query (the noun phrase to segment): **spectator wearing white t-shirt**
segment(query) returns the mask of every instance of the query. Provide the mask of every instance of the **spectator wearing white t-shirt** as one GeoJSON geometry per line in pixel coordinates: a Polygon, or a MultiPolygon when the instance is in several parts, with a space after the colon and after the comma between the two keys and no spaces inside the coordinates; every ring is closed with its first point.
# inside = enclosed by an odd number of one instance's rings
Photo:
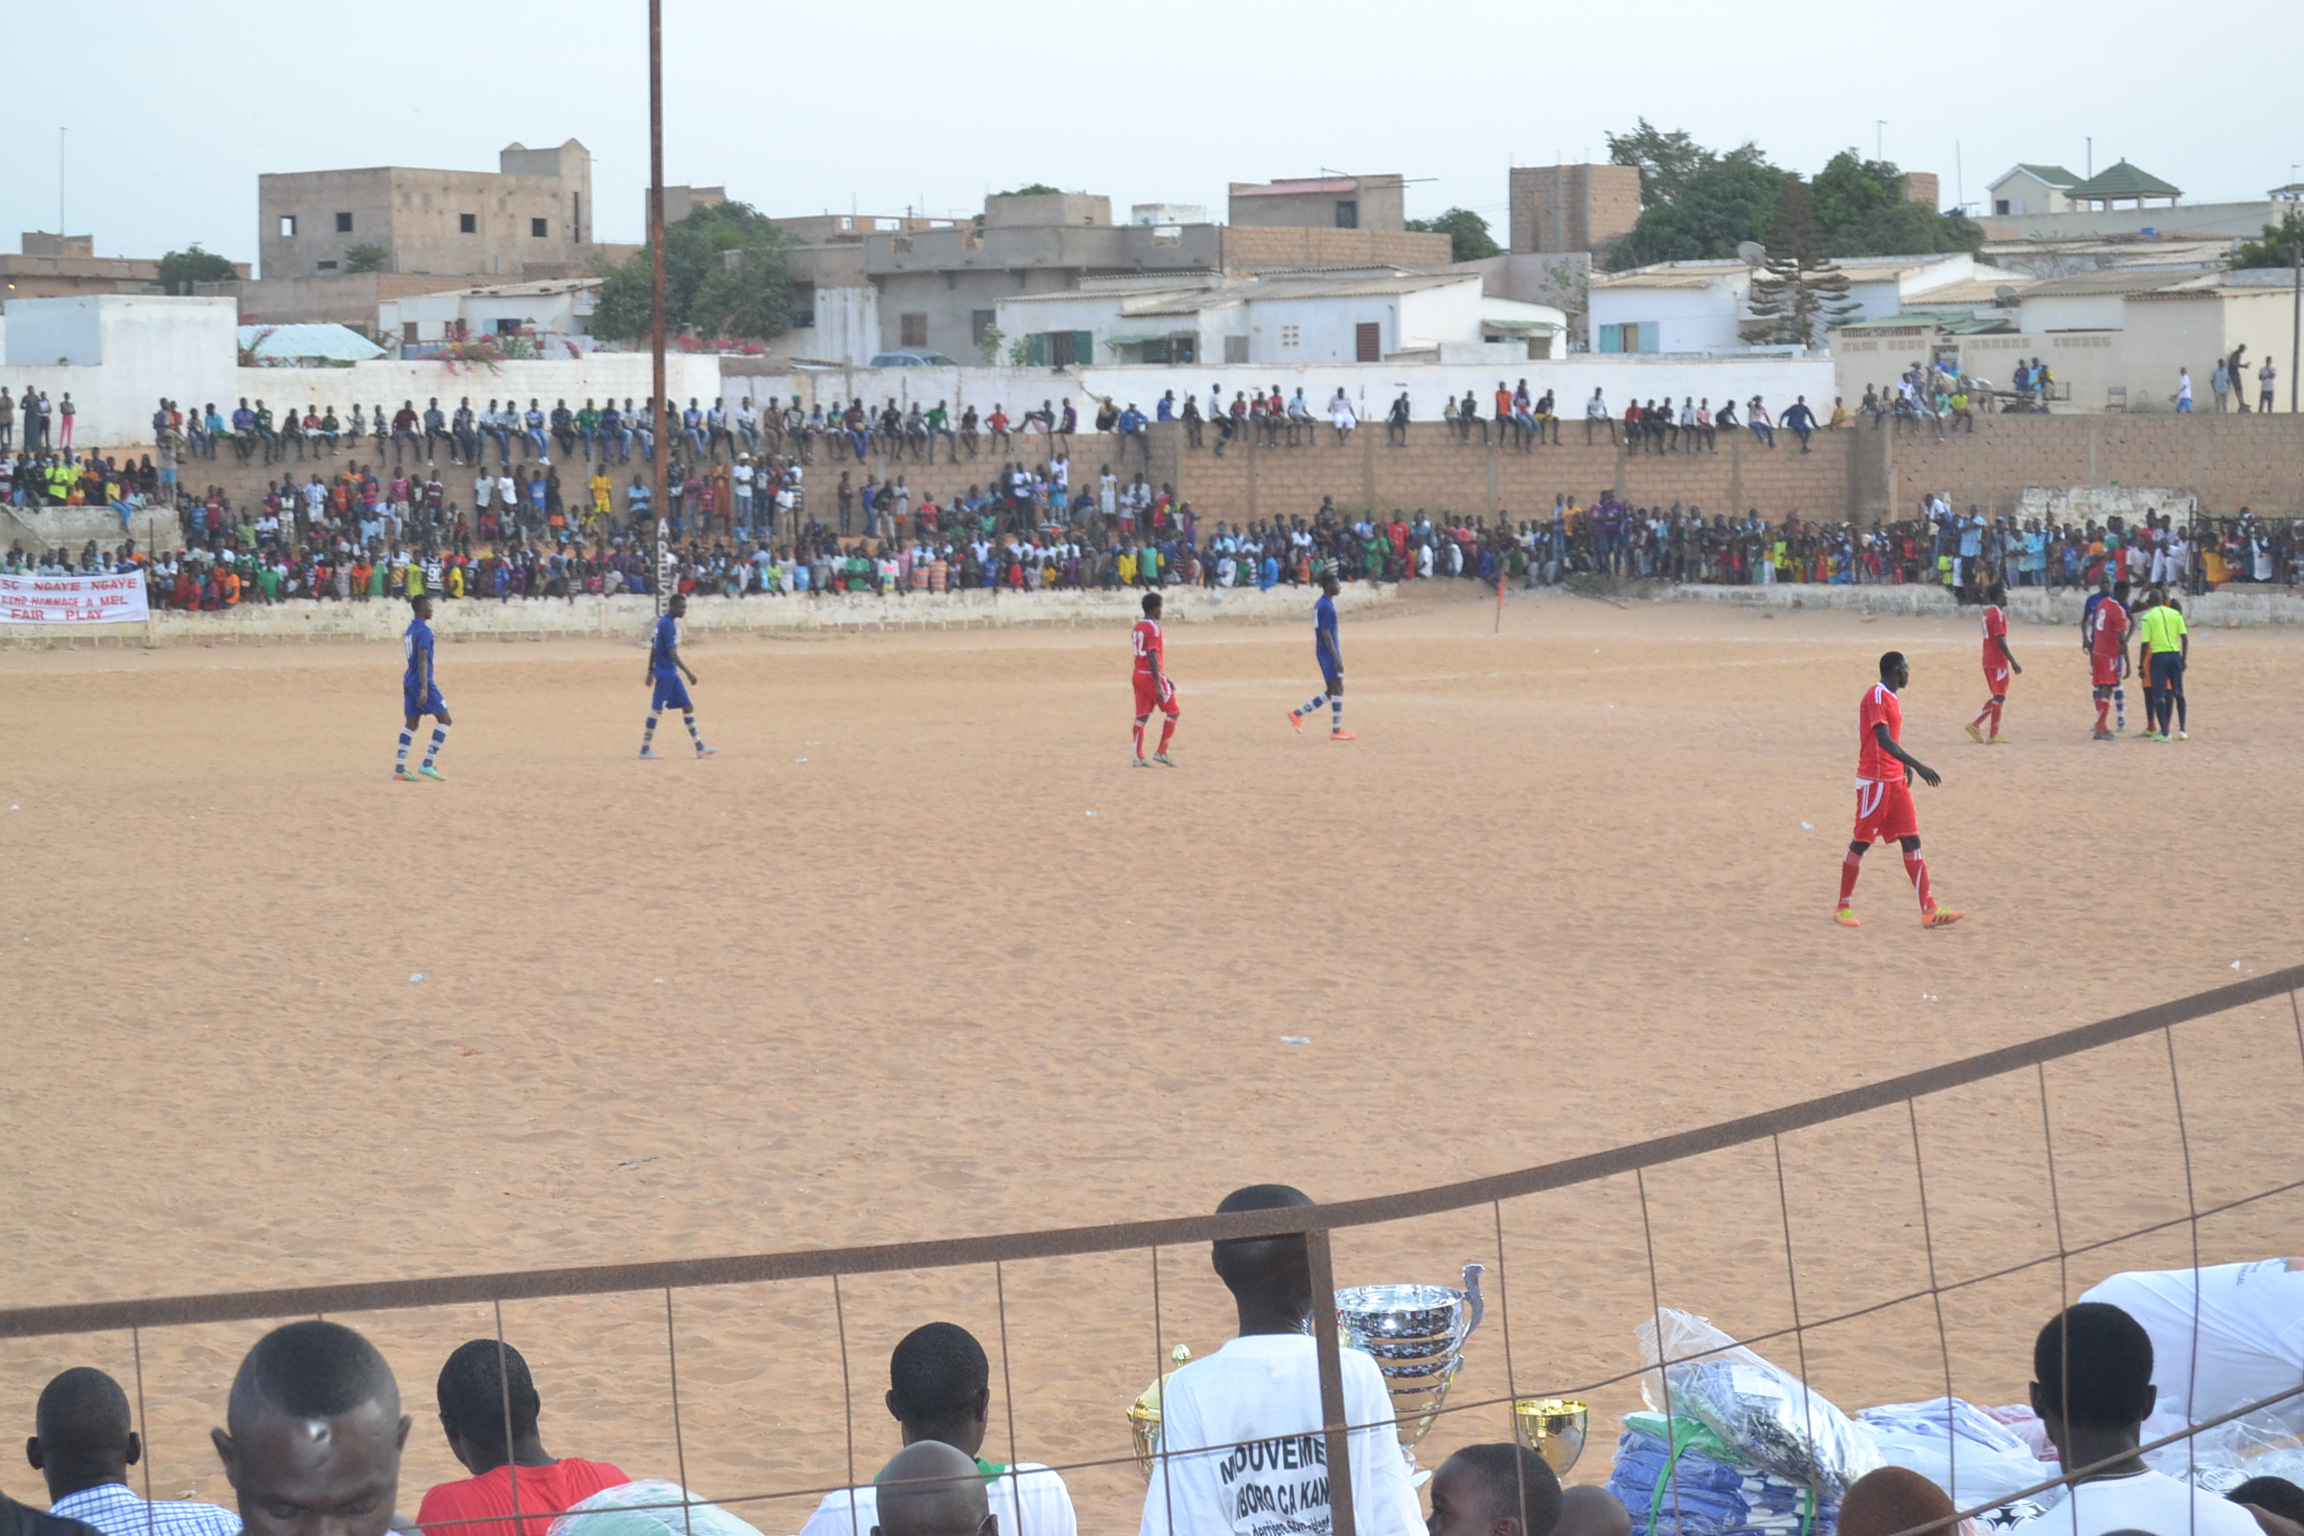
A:
{"type": "Polygon", "coordinates": [[[2051,1320],[2036,1338],[2030,1399],[2067,1470],[2077,1476],[2066,1498],[2041,1518],[2041,1536],[2106,1536],[2131,1529],[2161,1536],[2261,1536],[2257,1522],[2245,1509],[2148,1468],[2139,1452],[2141,1425],[2155,1407],[2153,1342],[2141,1324],[2116,1305],[2082,1301],[2051,1320]]]}
{"type": "MultiPolygon", "coordinates": [[[[1307,1242],[1301,1234],[1216,1242],[1212,1265],[1234,1297],[1240,1334],[1216,1352],[1178,1368],[1162,1389],[1161,1459],[1153,1467],[1139,1536],[1320,1536],[1333,1528],[1315,1339],[1305,1329],[1314,1309],[1307,1242]]],[[[1344,1414],[1350,1430],[1351,1494],[1359,1536],[1424,1536],[1425,1524],[1393,1423],[1394,1410],[1376,1362],[1363,1351],[1341,1351],[1344,1414]]],[[[1263,1184],[1234,1192],[1219,1205],[1218,1213],[1311,1206],[1310,1198],[1288,1186],[1263,1184]]]]}
{"type": "MultiPolygon", "coordinates": [[[[1062,1477],[1045,1465],[1027,1462],[1006,1466],[984,1460],[979,1453],[987,1431],[990,1397],[988,1360],[980,1343],[965,1328],[938,1321],[919,1327],[899,1342],[891,1357],[886,1407],[899,1424],[905,1447],[937,1441],[975,1458],[1001,1536],[1077,1536],[1077,1519],[1062,1477]]],[[[799,1536],[871,1536],[879,1517],[877,1488],[868,1486],[831,1492],[804,1526],[799,1536]]]]}

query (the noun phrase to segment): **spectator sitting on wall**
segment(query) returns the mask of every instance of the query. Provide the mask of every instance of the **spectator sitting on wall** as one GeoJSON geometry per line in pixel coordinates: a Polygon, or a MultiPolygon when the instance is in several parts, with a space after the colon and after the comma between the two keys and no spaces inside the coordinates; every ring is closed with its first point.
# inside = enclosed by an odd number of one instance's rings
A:
{"type": "Polygon", "coordinates": [[[620,1469],[605,1463],[549,1455],[539,1435],[540,1398],[527,1362],[513,1346],[490,1339],[469,1341],[452,1352],[440,1370],[436,1388],[439,1417],[451,1453],[473,1476],[435,1486],[424,1496],[418,1516],[420,1526],[448,1525],[453,1536],[542,1536],[551,1519],[595,1493],[631,1481],[620,1469]],[[516,1506],[522,1518],[511,1519],[516,1506]]]}
{"type": "Polygon", "coordinates": [[[234,1536],[242,1523],[234,1513],[209,1503],[145,1501],[127,1487],[127,1469],[142,1459],[142,1439],[133,1429],[129,1401],[118,1383],[102,1370],[76,1366],[57,1375],[42,1391],[35,1412],[35,1434],[26,1444],[28,1464],[44,1476],[53,1515],[91,1525],[108,1536],[234,1536]]]}

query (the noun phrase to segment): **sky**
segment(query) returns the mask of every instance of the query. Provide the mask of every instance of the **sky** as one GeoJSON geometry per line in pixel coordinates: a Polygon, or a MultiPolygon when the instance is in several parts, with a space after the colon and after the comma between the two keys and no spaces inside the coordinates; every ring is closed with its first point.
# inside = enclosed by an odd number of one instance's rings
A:
{"type": "MultiPolygon", "coordinates": [[[[1870,6],[1811,13],[1656,0],[1645,6],[1422,10],[1397,5],[1075,6],[982,13],[961,4],[892,0],[811,11],[750,0],[665,0],[666,182],[720,185],[767,213],[971,214],[989,192],[1034,182],[1111,195],[1117,219],[1135,202],[1200,203],[1221,220],[1228,183],[1337,171],[1405,174],[1411,217],[1465,205],[1487,216],[1502,241],[1509,166],[1606,158],[1606,135],[1644,118],[1718,147],[1752,139],[1778,164],[1809,173],[1844,147],[1940,175],[1945,203],[1983,201],[1987,184],[2017,161],[2058,162],[2082,173],[2126,157],[2202,201],[2246,200],[2304,176],[2304,98],[2286,78],[2304,53],[2304,3],[2233,0],[2191,24],[2141,0],[1970,12],[1870,6]]],[[[28,58],[100,55],[114,88],[18,95],[0,168],[0,244],[58,225],[58,129],[63,131],[64,221],[105,255],[152,256],[193,243],[241,261],[256,257],[258,173],[385,165],[494,170],[499,148],[580,139],[593,153],[597,237],[639,239],[647,174],[646,0],[416,0],[294,8],[293,21],[228,25],[213,8],[140,0],[9,7],[10,52],[28,58]]]]}

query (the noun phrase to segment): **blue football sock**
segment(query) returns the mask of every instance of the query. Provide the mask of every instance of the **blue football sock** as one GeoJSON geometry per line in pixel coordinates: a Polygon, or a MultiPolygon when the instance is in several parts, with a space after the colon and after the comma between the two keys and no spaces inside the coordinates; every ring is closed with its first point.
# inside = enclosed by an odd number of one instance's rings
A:
{"type": "Polygon", "coordinates": [[[399,734],[396,758],[396,768],[404,768],[413,742],[413,732],[405,729],[399,734]]]}
{"type": "Polygon", "coordinates": [[[696,724],[695,717],[692,713],[686,713],[683,717],[684,723],[693,741],[700,745],[700,735],[696,724]]]}
{"type": "Polygon", "coordinates": [[[1340,731],[1343,707],[1343,698],[1339,695],[1332,695],[1329,701],[1332,714],[1332,730],[1340,731]]]}
{"type": "Polygon", "coordinates": [[[423,761],[425,765],[431,765],[445,742],[448,726],[439,723],[433,730],[423,761]]]}
{"type": "Polygon", "coordinates": [[[1316,695],[1304,705],[1293,712],[1299,717],[1315,712],[1329,699],[1325,693],[1316,695]]]}
{"type": "Polygon", "coordinates": [[[646,719],[643,743],[644,751],[650,746],[658,724],[659,716],[651,713],[646,719]]]}

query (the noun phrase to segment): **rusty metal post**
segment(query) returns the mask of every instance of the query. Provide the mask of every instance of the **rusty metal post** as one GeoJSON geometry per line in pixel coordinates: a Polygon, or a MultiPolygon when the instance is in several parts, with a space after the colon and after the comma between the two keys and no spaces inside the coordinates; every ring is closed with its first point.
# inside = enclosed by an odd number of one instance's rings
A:
{"type": "Polygon", "coordinates": [[[651,513],[655,522],[653,591],[657,616],[666,613],[669,568],[667,458],[672,446],[664,427],[667,396],[665,293],[662,26],[662,0],[649,0],[649,68],[650,182],[647,237],[651,255],[651,340],[654,401],[649,424],[654,450],[651,461],[651,513]]]}
{"type": "Polygon", "coordinates": [[[1316,1346],[1333,1536],[1357,1536],[1345,1399],[1341,1377],[1341,1359],[1329,1231],[1319,1230],[1306,1233],[1312,1292],[1312,1326],[1316,1346]]]}

